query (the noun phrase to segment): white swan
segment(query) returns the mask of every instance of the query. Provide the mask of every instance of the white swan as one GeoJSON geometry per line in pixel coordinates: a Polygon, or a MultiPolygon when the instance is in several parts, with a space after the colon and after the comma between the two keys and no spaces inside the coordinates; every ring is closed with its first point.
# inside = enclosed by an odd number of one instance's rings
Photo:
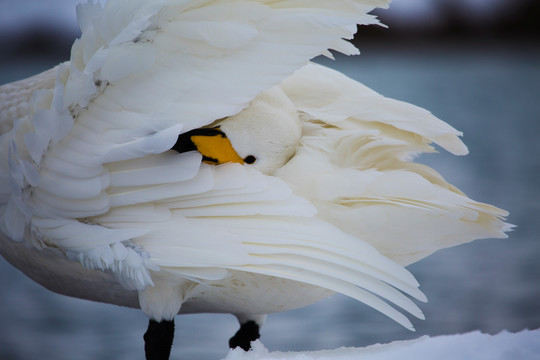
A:
{"type": "Polygon", "coordinates": [[[407,295],[425,302],[414,277],[403,267],[439,249],[486,237],[505,237],[511,226],[503,222],[507,212],[469,199],[430,168],[410,161],[418,153],[434,151],[432,142],[459,156],[467,152],[456,130],[423,109],[382,96],[332,70],[307,62],[319,53],[331,56],[327,48],[354,55],[358,50],[341,38],[351,38],[358,24],[377,24],[376,18],[366,14],[375,6],[387,6],[387,0],[269,1],[110,0],[104,8],[91,2],[76,9],[83,36],[74,43],[70,61],[32,78],[0,87],[0,205],[1,253],[10,263],[52,291],[90,300],[141,308],[151,319],[145,338],[148,358],[168,358],[175,314],[195,312],[224,312],[236,314],[242,326],[230,344],[248,349],[266,314],[304,306],[338,291],[367,304],[412,330],[412,323],[388,302],[421,319],[423,313],[407,295]],[[164,341],[154,334],[164,329],[171,335],[164,341]]]}

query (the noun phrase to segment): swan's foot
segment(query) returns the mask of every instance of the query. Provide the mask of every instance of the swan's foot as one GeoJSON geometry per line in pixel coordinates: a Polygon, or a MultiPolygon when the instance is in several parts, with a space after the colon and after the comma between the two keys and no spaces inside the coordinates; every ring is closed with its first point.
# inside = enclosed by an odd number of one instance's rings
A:
{"type": "Polygon", "coordinates": [[[259,325],[254,321],[249,321],[242,324],[240,328],[237,332],[229,341],[229,347],[234,348],[239,347],[246,351],[248,351],[251,347],[251,342],[259,339],[260,335],[259,331],[260,329],[259,325]]]}
{"type": "Polygon", "coordinates": [[[174,336],[174,320],[168,321],[164,320],[160,322],[150,319],[147,331],[144,335],[146,360],[168,360],[170,355],[172,345],[174,336]]]}

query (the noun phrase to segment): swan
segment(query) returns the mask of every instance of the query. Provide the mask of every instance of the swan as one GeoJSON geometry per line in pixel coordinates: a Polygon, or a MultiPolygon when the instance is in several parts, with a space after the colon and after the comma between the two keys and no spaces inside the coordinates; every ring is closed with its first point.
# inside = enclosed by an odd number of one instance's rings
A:
{"type": "Polygon", "coordinates": [[[144,338],[147,359],[168,359],[172,344],[175,316],[180,313],[231,313],[237,317],[241,326],[228,345],[248,350],[268,314],[305,306],[339,292],[364,303],[413,331],[414,327],[404,312],[423,320],[422,311],[412,299],[427,301],[416,280],[404,267],[440,249],[482,238],[503,238],[512,226],[504,222],[508,212],[470,199],[431,168],[413,161],[418,154],[435,151],[434,144],[458,156],[468,153],[460,132],[421,108],[383,96],[333,70],[310,62],[317,55],[332,57],[331,49],[351,56],[359,51],[348,42],[359,25],[380,24],[370,10],[388,5],[388,0],[253,0],[110,0],[104,6],[90,2],[76,6],[82,35],[73,45],[70,60],[34,77],[0,87],[0,252],[5,259],[32,279],[52,291],[68,296],[141,309],[150,319],[144,338]]]}

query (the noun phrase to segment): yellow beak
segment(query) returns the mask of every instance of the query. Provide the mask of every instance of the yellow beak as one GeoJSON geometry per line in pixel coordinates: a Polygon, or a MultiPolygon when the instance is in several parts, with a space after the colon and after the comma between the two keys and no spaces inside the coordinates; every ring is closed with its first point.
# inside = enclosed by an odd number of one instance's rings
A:
{"type": "Polygon", "coordinates": [[[183,152],[195,150],[199,151],[203,156],[203,161],[207,163],[216,165],[231,162],[244,164],[244,160],[236,152],[226,134],[217,127],[215,128],[207,128],[195,129],[189,132],[182,134],[178,137],[177,143],[173,147],[173,149],[179,152],[183,152]]]}

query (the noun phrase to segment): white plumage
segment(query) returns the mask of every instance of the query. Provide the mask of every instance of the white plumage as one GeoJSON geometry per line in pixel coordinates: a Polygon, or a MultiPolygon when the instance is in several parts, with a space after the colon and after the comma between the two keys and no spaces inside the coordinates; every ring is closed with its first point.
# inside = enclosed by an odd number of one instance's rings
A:
{"type": "Polygon", "coordinates": [[[430,168],[412,161],[417,154],[434,151],[432,142],[459,156],[468,153],[458,131],[419,107],[386,98],[332,70],[308,62],[310,58],[332,49],[351,55],[358,51],[342,38],[352,38],[358,24],[377,24],[377,20],[366,12],[377,6],[387,6],[387,0],[267,1],[110,0],[104,8],[91,2],[76,9],[83,36],[74,43],[70,61],[35,77],[0,87],[0,223],[2,256],[44,286],[67,295],[128,306],[139,306],[154,320],[170,319],[178,312],[230,312],[244,319],[303,306],[337,292],[359,299],[412,330],[411,322],[383,299],[421,319],[422,313],[406,295],[425,301],[413,276],[402,267],[442,248],[485,237],[504,237],[510,226],[502,221],[507,212],[469,199],[430,168]],[[212,124],[220,126],[240,156],[258,158],[253,165],[201,163],[201,153],[170,151],[180,133],[212,124]]]}

